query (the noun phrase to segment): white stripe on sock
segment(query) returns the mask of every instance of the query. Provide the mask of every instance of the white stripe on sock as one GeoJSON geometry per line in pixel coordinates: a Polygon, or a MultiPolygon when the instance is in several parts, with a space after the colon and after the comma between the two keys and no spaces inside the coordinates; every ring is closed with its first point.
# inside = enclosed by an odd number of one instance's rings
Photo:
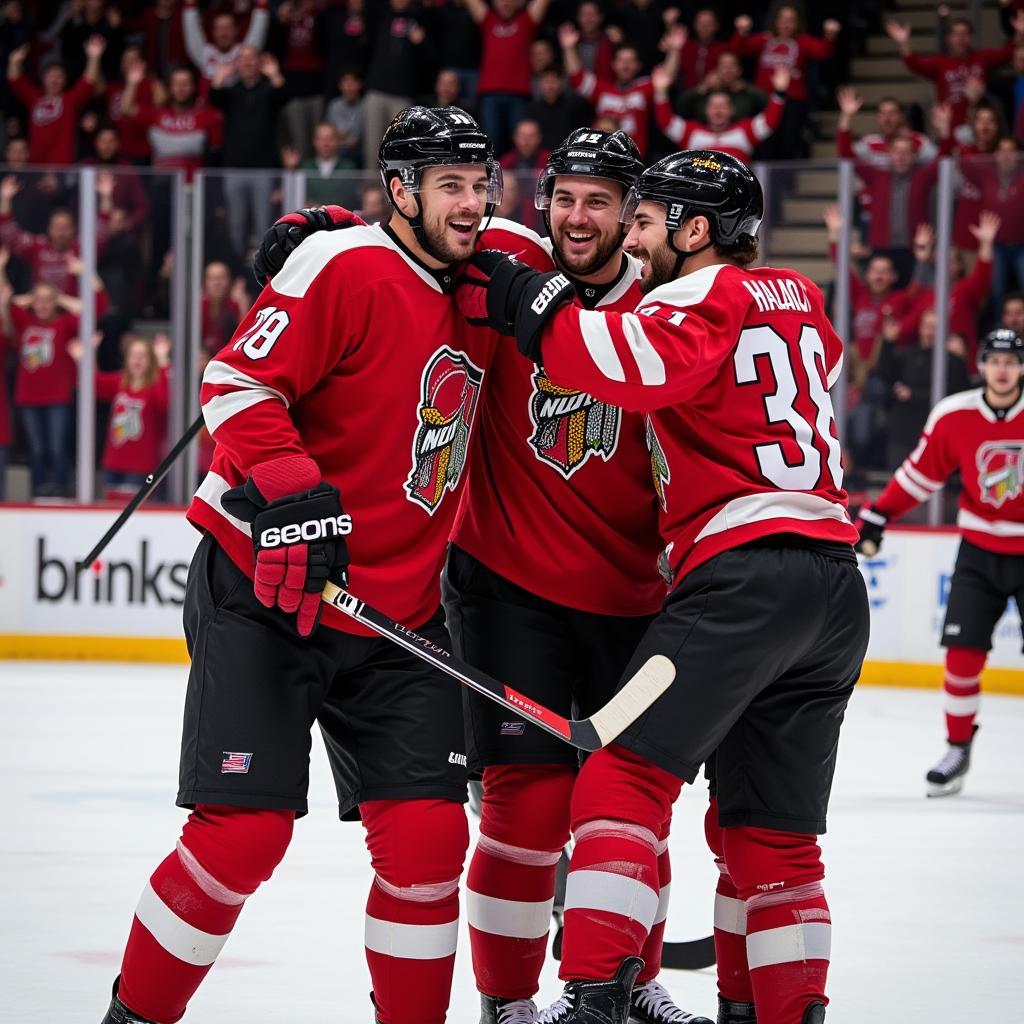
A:
{"type": "Polygon", "coordinates": [[[194,927],[183,920],[162,900],[148,882],[143,891],[135,912],[140,923],[147,929],[162,948],[177,959],[194,966],[208,966],[214,963],[230,934],[218,935],[210,934],[194,927]]]}

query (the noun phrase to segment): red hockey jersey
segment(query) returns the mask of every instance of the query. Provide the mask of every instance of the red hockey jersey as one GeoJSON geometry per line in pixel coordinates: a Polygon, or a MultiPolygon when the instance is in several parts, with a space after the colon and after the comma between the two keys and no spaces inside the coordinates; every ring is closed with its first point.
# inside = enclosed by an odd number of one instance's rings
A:
{"type": "Polygon", "coordinates": [[[930,498],[941,489],[952,472],[959,468],[963,484],[957,521],[965,539],[982,548],[999,553],[1024,555],[1024,396],[1001,416],[985,403],[983,387],[948,396],[933,408],[919,443],[897,471],[874,507],[891,519],[897,519],[919,503],[930,498]]]}
{"type": "Polygon", "coordinates": [[[111,402],[106,444],[102,459],[103,468],[111,471],[129,473],[148,473],[161,462],[166,436],[169,398],[168,371],[164,368],[153,385],[136,390],[122,385],[122,371],[97,371],[95,375],[95,392],[98,399],[111,402]]]}
{"type": "Polygon", "coordinates": [[[789,533],[822,540],[853,543],[858,535],[849,518],[835,421],[828,389],[840,373],[843,346],[825,314],[820,290],[797,272],[772,268],[748,270],[718,263],[657,288],[643,298],[635,313],[605,313],[568,305],[553,316],[543,336],[542,354],[546,370],[554,383],[584,389],[596,398],[649,414],[648,438],[655,486],[661,506],[661,531],[676,579],[722,551],[770,534],[789,533]]]}
{"type": "Polygon", "coordinates": [[[601,80],[591,71],[585,70],[570,75],[570,82],[579,94],[593,105],[596,119],[608,116],[615,120],[619,128],[632,137],[642,157],[646,158],[650,141],[650,116],[653,104],[653,86],[649,77],[639,77],[626,86],[619,86],[616,82],[601,80]]]}
{"type": "Polygon", "coordinates": [[[713,150],[729,154],[745,162],[749,161],[755,147],[773,133],[781,122],[785,101],[773,92],[766,108],[754,117],[735,121],[722,131],[715,131],[703,123],[684,119],[675,114],[668,100],[655,102],[655,119],[660,129],[680,150],[693,149],[713,150]]]}
{"type": "MultiPolygon", "coordinates": [[[[520,356],[513,345],[500,345],[489,370],[479,414],[478,433],[471,448],[469,478],[452,541],[496,572],[527,591],[563,606],[606,615],[642,615],[656,612],[665,598],[665,586],[656,569],[661,542],[658,530],[658,506],[651,486],[644,417],[597,400],[586,393],[554,384],[539,367],[520,356]]],[[[481,237],[480,248],[499,248],[543,271],[553,268],[550,242],[512,221],[496,220],[481,237]]],[[[622,276],[597,303],[598,310],[632,311],[640,299],[637,261],[628,259],[622,276]]]]}
{"type": "MultiPolygon", "coordinates": [[[[225,490],[242,482],[256,463],[289,455],[307,455],[317,463],[324,479],[339,488],[345,511],[352,516],[350,583],[355,594],[412,628],[428,620],[440,603],[439,578],[463,480],[469,435],[476,418],[480,388],[497,339],[493,331],[469,326],[438,279],[415,261],[379,226],[313,234],[298,247],[243,320],[233,338],[206,366],[201,391],[204,419],[216,443],[212,465],[187,513],[194,524],[210,532],[244,572],[253,575],[251,527],[227,514],[219,501],[225,490]]],[[[325,607],[324,623],[347,632],[369,635],[341,612],[325,607]]]]}

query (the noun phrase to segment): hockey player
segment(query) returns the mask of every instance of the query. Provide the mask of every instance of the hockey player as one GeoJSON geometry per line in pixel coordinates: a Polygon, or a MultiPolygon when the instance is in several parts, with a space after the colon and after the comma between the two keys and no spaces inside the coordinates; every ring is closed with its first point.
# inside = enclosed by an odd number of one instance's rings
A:
{"type": "Polygon", "coordinates": [[[515,335],[519,350],[555,383],[646,414],[662,500],[660,522],[674,588],[640,645],[625,676],[656,653],[671,657],[678,671],[674,684],[641,719],[583,765],[572,796],[573,853],[567,883],[562,968],[564,996],[540,1015],[545,1024],[622,1024],[628,1017],[630,988],[643,963],[638,955],[657,915],[658,839],[683,781],[693,782],[700,764],[716,752],[718,817],[707,829],[737,894],[725,929],[745,937],[745,961],[720,974],[721,1022],[816,1024],[824,1019],[830,928],[817,835],[824,830],[840,724],[866,649],[869,609],[852,547],[858,535],[847,514],[839,445],[827,387],[841,371],[841,345],[825,314],[820,291],[798,273],[769,267],[751,270],[764,203],[759,183],[735,157],[699,150],[670,156],[643,172],[623,209],[627,251],[644,260],[637,313],[586,311],[563,273],[540,274],[499,253],[474,254],[456,294],[469,318],[515,335]]]}
{"type": "Polygon", "coordinates": [[[383,1024],[443,1024],[448,1003],[458,926],[458,885],[468,841],[461,693],[450,680],[327,608],[317,629],[325,580],[349,577],[354,591],[441,646],[449,644],[440,607],[439,576],[458,500],[482,380],[496,341],[494,333],[468,325],[452,301],[452,265],[471,254],[481,224],[500,199],[501,179],[489,140],[463,110],[409,107],[390,124],[380,146],[381,179],[398,214],[387,227],[360,227],[311,238],[266,288],[225,348],[210,361],[201,386],[205,421],[217,445],[212,466],[189,509],[189,518],[205,535],[191,564],[183,616],[192,662],[186,699],[178,804],[193,809],[178,843],[149,880],[138,905],[106,1024],[177,1021],[219,953],[248,897],[270,876],[289,844],[295,818],[306,814],[310,729],[316,722],[324,735],[343,817],[361,816],[375,875],[367,902],[365,941],[377,1018],[383,1024]]]}
{"type": "MultiPolygon", "coordinates": [[[[583,714],[605,703],[664,597],[665,586],[656,569],[660,545],[644,418],[555,384],[507,345],[499,349],[488,372],[470,459],[469,480],[446,569],[446,606],[453,640],[460,656],[567,715],[575,701],[583,714]]],[[[546,951],[559,855],[569,836],[569,802],[578,764],[573,750],[482,699],[465,697],[468,769],[484,777],[481,836],[469,869],[467,904],[474,968],[482,1004],[482,1024],[525,1024],[536,1017],[535,996],[546,951]]],[[[562,268],[584,308],[629,311],[638,303],[640,262],[622,252],[623,229],[618,216],[623,199],[643,168],[638,151],[627,135],[582,128],[571,133],[553,152],[537,184],[535,201],[548,229],[548,241],[509,220],[493,220],[477,244],[511,252],[538,269],[562,268]]],[[[666,832],[659,839],[659,909],[644,951],[645,966],[633,995],[632,1019],[640,1023],[711,1024],[676,1007],[657,981],[670,877],[666,832]]],[[[310,211],[304,228],[294,214],[282,219],[290,227],[272,230],[256,259],[261,269],[273,271],[310,230],[348,224],[337,212],[333,224],[319,211],[310,211]]]]}
{"type": "Polygon", "coordinates": [[[963,487],[959,501],[958,523],[962,538],[950,586],[941,642],[946,649],[944,684],[948,751],[926,774],[929,797],[959,793],[969,767],[980,697],[980,675],[991,647],[993,630],[1011,596],[1024,613],[1024,424],[1022,392],[1024,341],[1014,331],[1003,327],[986,335],[978,357],[983,386],[949,396],[934,406],[918,445],[897,471],[877,501],[860,511],[858,551],[871,556],[878,551],[886,526],[938,492],[954,470],[960,470],[963,487]]]}

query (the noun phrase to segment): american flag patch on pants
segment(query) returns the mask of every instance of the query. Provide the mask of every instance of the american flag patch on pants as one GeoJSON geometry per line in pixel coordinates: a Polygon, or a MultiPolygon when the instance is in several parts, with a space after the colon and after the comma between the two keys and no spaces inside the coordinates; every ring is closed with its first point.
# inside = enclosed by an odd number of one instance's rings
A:
{"type": "Polygon", "coordinates": [[[223,752],[221,767],[221,773],[239,773],[244,774],[248,772],[252,756],[252,753],[231,752],[223,752]]]}

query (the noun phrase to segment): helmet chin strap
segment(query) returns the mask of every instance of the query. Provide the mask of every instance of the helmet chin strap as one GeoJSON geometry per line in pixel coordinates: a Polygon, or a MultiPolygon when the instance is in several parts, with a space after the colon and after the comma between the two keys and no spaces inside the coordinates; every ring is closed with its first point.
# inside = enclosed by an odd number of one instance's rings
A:
{"type": "Polygon", "coordinates": [[[701,253],[711,247],[715,244],[709,235],[709,240],[702,246],[696,249],[687,251],[681,250],[674,244],[674,237],[678,228],[671,231],[668,238],[668,244],[672,251],[676,253],[676,260],[673,268],[672,279],[674,280],[679,277],[686,259],[701,253]]]}
{"type": "MultiPolygon", "coordinates": [[[[392,204],[394,210],[409,224],[420,247],[430,256],[447,266],[451,264],[450,258],[439,253],[430,244],[422,219],[422,201],[416,196],[417,212],[411,216],[404,213],[396,203],[392,204]]],[[[484,217],[478,230],[477,237],[485,231],[489,226],[494,214],[494,204],[488,203],[485,207],[484,217]]]]}

